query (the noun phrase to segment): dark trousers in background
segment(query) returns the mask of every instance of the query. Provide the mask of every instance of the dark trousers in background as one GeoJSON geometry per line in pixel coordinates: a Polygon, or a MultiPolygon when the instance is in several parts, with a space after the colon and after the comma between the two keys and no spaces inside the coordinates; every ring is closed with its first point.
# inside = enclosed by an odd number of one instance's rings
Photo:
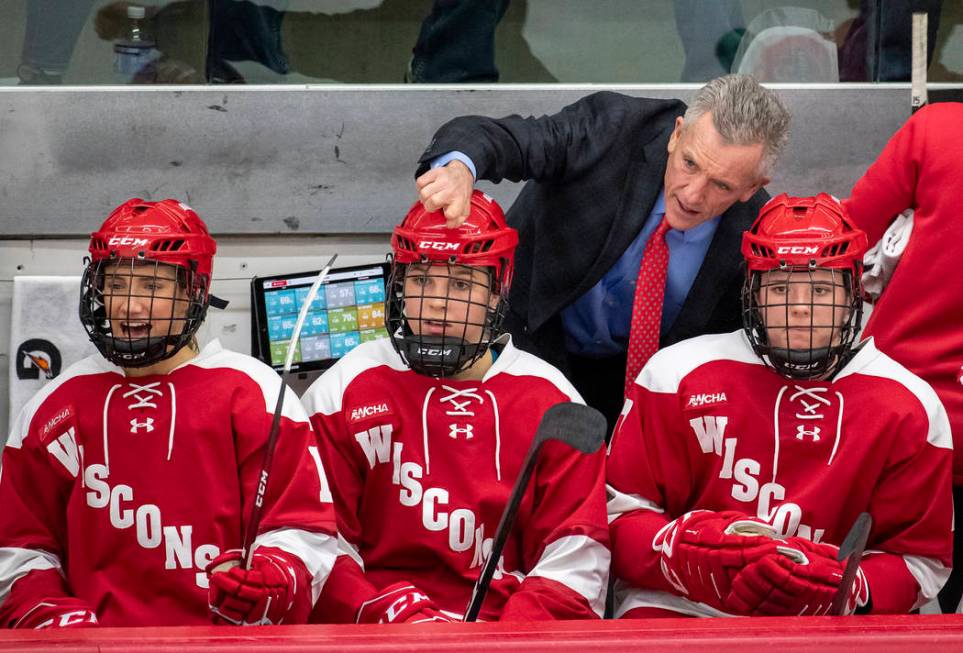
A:
{"type": "Polygon", "coordinates": [[[570,372],[568,377],[588,405],[597,409],[605,416],[608,423],[607,441],[611,439],[611,435],[624,403],[624,379],[626,364],[626,354],[607,358],[594,358],[582,357],[569,354],[570,372]]]}
{"type": "Polygon", "coordinates": [[[493,83],[498,81],[499,75],[495,63],[495,29],[508,7],[509,0],[436,0],[429,16],[423,21],[419,36],[414,48],[409,81],[421,83],[493,83]]]}
{"type": "Polygon", "coordinates": [[[954,529],[953,570],[946,584],[939,594],[940,609],[944,613],[955,613],[963,596],[963,486],[954,486],[953,491],[954,515],[954,529]]]}

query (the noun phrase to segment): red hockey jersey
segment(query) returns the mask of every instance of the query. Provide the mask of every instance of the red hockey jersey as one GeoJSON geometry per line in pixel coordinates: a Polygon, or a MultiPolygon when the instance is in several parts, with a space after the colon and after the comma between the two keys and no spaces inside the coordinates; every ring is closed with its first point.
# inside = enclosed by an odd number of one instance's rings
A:
{"type": "MultiPolygon", "coordinates": [[[[338,561],[315,609],[315,618],[322,621],[353,622],[362,603],[396,581],[409,581],[427,594],[448,615],[459,619],[465,610],[509,494],[543,413],[555,403],[582,400],[557,369],[514,347],[506,336],[500,354],[482,381],[439,380],[411,372],[386,339],[361,344],[312,385],[303,399],[322,444],[323,459],[332,485],[341,539],[338,561]]],[[[603,612],[610,558],[605,510],[603,451],[587,457],[555,441],[546,442],[480,616],[481,620],[595,617],[603,612]]]]}
{"type": "Polygon", "coordinates": [[[877,241],[896,216],[907,208],[914,208],[914,229],[893,276],[874,308],[864,333],[873,337],[882,350],[933,386],[945,406],[956,443],[954,481],[963,485],[963,304],[958,280],[960,261],[963,256],[963,221],[960,217],[960,201],[963,191],[963,104],[950,102],[928,105],[918,112],[894,135],[875,162],[855,185],[850,198],[843,203],[856,224],[867,232],[871,243],[877,241]]]}
{"type": "Polygon", "coordinates": [[[656,607],[693,615],[720,614],[708,606],[681,598],[663,578],[654,541],[658,529],[691,509],[734,510],[769,521],[779,533],[839,545],[860,512],[868,511],[875,520],[862,566],[869,581],[874,612],[905,612],[936,595],[948,576],[952,549],[951,440],[945,411],[931,388],[880,351],[870,338],[832,381],[802,381],[785,378],[764,365],[741,332],[693,338],[658,352],[641,372],[623,409],[608,457],[608,508],[613,540],[613,573],[619,580],[616,615],[637,607],[656,607]]]}
{"type": "MultiPolygon", "coordinates": [[[[11,626],[45,596],[76,596],[88,602],[103,626],[210,624],[205,566],[224,549],[238,548],[253,497],[280,384],[277,373],[253,358],[225,350],[215,341],[204,348],[195,359],[165,375],[131,378],[99,356],[91,356],[66,370],[31,399],[14,423],[3,455],[0,487],[0,625],[11,626]]],[[[337,548],[333,508],[310,424],[295,394],[288,389],[264,516],[256,545],[276,546],[299,556],[312,576],[315,598],[333,564],[337,548]]]]}

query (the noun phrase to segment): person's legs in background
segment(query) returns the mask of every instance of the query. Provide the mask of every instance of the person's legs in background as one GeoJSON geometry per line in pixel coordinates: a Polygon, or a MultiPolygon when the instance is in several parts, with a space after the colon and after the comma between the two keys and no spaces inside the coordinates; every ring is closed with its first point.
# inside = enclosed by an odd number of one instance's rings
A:
{"type": "Polygon", "coordinates": [[[21,61],[18,72],[22,84],[60,84],[67,69],[78,38],[94,4],[93,0],[28,0],[27,5],[27,14],[21,61]]]}
{"type": "Polygon", "coordinates": [[[417,83],[497,83],[499,75],[495,63],[495,30],[509,5],[509,0],[435,0],[430,13],[423,22],[405,81],[417,83]]]}

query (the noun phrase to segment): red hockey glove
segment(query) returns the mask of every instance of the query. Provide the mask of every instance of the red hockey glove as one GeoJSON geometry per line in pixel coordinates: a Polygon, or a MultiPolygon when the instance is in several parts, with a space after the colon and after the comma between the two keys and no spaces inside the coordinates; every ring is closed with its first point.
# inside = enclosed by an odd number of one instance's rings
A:
{"type": "Polygon", "coordinates": [[[205,569],[209,578],[209,606],[214,624],[255,625],[267,625],[305,623],[311,608],[310,578],[304,564],[294,555],[275,547],[260,547],[254,552],[251,570],[245,570],[242,565],[243,559],[241,550],[229,550],[216,557],[205,569]]]}
{"type": "Polygon", "coordinates": [[[770,525],[735,511],[693,511],[671,522],[656,535],[652,546],[661,553],[660,567],[668,583],[688,599],[724,610],[724,599],[729,593],[732,581],[745,566],[773,551],[776,545],[775,532],[770,525]]]}
{"type": "Polygon", "coordinates": [[[12,627],[19,629],[72,628],[98,626],[97,616],[86,602],[80,599],[71,597],[57,597],[43,600],[27,612],[12,627]]]}
{"type": "MultiPolygon", "coordinates": [[[[827,614],[842,579],[845,564],[837,561],[838,548],[831,545],[814,543],[799,537],[791,537],[778,547],[776,552],[747,566],[733,581],[731,594],[726,601],[728,611],[742,615],[763,615],[782,616],[827,614]]],[[[852,585],[846,615],[869,602],[869,587],[861,568],[852,585]]]]}
{"type": "Polygon", "coordinates": [[[433,621],[449,622],[453,620],[439,612],[436,605],[427,595],[410,583],[398,582],[387,587],[377,596],[363,603],[358,611],[356,623],[419,623],[433,621]]]}

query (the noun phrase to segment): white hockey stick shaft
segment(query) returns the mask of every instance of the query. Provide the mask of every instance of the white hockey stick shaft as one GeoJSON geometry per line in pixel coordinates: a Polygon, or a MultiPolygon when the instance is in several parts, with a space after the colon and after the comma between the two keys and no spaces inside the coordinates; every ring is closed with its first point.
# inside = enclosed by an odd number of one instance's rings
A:
{"type": "Polygon", "coordinates": [[[250,569],[253,557],[254,543],[263,512],[265,498],[277,440],[280,428],[280,423],[287,384],[287,378],[291,368],[298,341],[310,306],[316,297],[320,287],[337,257],[335,253],[319,273],[311,287],[300,310],[288,347],[284,366],[280,375],[280,388],[271,426],[265,448],[263,460],[256,493],[242,542],[245,559],[245,568],[250,569]]]}

